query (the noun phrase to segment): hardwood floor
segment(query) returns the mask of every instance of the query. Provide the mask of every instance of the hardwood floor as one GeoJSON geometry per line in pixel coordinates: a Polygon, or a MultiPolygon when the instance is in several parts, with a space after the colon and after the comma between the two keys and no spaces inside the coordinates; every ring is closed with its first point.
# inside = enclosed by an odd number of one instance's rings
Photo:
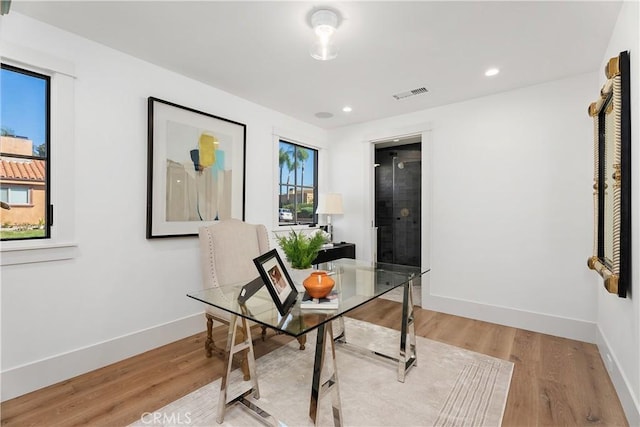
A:
{"type": "MultiPolygon", "coordinates": [[[[417,335],[511,361],[515,364],[502,426],[576,426],[581,425],[628,426],[622,408],[595,345],[416,308],[415,323],[417,335]]],[[[221,357],[206,358],[204,351],[204,332],[97,370],[5,402],[0,406],[2,426],[123,426],[136,421],[146,412],[152,412],[220,377],[223,370],[221,357]]],[[[349,316],[399,330],[401,304],[379,298],[355,311],[349,316]]],[[[272,337],[265,341],[256,340],[255,351],[258,357],[293,339],[286,336],[268,334],[272,337]]],[[[224,345],[225,331],[216,327],[215,334],[219,347],[224,345]]],[[[305,351],[313,351],[312,342],[305,351]]]]}

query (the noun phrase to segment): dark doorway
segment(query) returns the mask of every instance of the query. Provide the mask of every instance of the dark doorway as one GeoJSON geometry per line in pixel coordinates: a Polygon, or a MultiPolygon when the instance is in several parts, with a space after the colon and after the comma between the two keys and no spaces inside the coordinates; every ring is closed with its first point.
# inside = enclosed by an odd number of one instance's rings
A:
{"type": "Polygon", "coordinates": [[[421,266],[421,142],[402,145],[388,146],[381,144],[376,147],[375,154],[375,225],[377,229],[377,261],[414,266],[421,266]]]}

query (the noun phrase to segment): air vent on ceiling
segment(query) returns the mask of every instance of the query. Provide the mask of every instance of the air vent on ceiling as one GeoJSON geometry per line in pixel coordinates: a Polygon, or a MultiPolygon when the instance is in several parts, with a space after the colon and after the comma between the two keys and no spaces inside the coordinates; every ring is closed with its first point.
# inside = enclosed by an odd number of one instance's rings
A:
{"type": "Polygon", "coordinates": [[[405,99],[412,96],[423,94],[428,92],[428,90],[424,87],[420,87],[422,88],[419,88],[393,95],[393,96],[396,100],[400,100],[405,99]]]}

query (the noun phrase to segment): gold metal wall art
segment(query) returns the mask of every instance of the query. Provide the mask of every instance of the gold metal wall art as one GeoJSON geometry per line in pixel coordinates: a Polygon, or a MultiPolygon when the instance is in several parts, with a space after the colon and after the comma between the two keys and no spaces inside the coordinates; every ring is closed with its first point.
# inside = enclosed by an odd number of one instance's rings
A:
{"type": "Polygon", "coordinates": [[[587,265],[604,279],[604,286],[609,292],[625,298],[630,290],[631,276],[631,130],[629,53],[625,51],[610,59],[605,68],[606,82],[600,92],[600,97],[588,107],[588,114],[593,118],[594,128],[594,236],[593,255],[588,260],[587,265]]]}

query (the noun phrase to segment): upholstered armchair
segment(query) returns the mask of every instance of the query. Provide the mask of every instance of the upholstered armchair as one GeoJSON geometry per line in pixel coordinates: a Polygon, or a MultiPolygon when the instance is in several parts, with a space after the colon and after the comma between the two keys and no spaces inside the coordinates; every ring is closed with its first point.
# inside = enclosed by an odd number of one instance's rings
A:
{"type": "MultiPolygon", "coordinates": [[[[222,285],[243,282],[248,282],[260,276],[252,259],[269,251],[269,240],[266,227],[260,224],[256,225],[233,219],[220,221],[208,226],[204,226],[199,229],[199,236],[203,289],[218,288],[222,285]]],[[[206,304],[205,313],[207,324],[207,336],[205,347],[207,357],[211,357],[214,350],[220,353],[222,350],[216,348],[212,335],[213,324],[214,320],[229,326],[229,313],[206,304]]],[[[299,337],[300,349],[304,349],[306,337],[299,337]]],[[[265,335],[265,327],[262,331],[263,339],[265,335]]]]}

